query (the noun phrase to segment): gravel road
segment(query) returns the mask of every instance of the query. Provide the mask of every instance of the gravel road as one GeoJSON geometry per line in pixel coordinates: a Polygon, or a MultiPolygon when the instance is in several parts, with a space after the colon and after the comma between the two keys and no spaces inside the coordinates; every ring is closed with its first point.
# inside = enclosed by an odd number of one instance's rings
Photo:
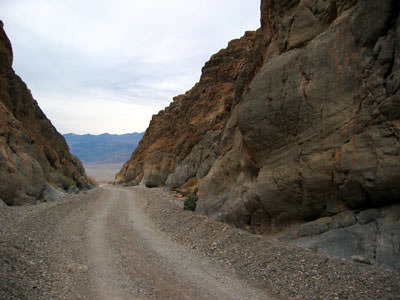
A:
{"type": "Polygon", "coordinates": [[[96,299],[176,299],[228,299],[232,300],[261,299],[389,299],[400,299],[400,274],[380,267],[350,262],[282,244],[267,237],[255,235],[193,213],[181,210],[182,202],[161,189],[131,188],[105,186],[90,191],[66,197],[55,202],[21,207],[10,207],[0,206],[0,299],[96,299]]]}
{"type": "MultiPolygon", "coordinates": [[[[137,190],[114,187],[105,187],[93,193],[84,200],[79,197],[40,209],[27,212],[18,225],[19,230],[12,229],[14,235],[10,239],[14,241],[9,243],[15,250],[14,256],[22,256],[27,266],[22,266],[23,271],[29,271],[15,278],[8,278],[10,285],[1,284],[3,299],[10,299],[11,295],[16,299],[94,299],[99,300],[124,299],[272,299],[262,289],[256,288],[235,276],[234,272],[223,266],[218,266],[192,250],[172,241],[166,234],[159,230],[141,209],[146,203],[137,190]],[[16,245],[22,237],[33,242],[27,247],[16,245]],[[41,280],[35,280],[36,270],[27,270],[38,265],[40,269],[41,280]],[[22,278],[34,281],[27,285],[20,282],[22,278]],[[26,249],[31,249],[34,253],[26,253],[26,249]],[[31,238],[26,236],[32,234],[31,238]]],[[[9,252],[10,248],[3,242],[3,252],[9,252]]],[[[8,263],[12,265],[14,257],[10,257],[8,263]]],[[[21,262],[14,267],[21,267],[21,262]]]]}

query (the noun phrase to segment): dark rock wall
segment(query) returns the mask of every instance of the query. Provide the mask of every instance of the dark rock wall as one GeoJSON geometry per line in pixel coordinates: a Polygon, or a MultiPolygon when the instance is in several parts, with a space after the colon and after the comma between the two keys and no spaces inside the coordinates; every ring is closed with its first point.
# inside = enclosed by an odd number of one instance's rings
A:
{"type": "MultiPolygon", "coordinates": [[[[267,44],[265,50],[265,62],[252,81],[242,100],[235,109],[228,123],[222,143],[227,145],[207,176],[200,185],[199,198],[199,212],[215,216],[243,227],[248,225],[274,231],[294,222],[314,219],[350,209],[385,206],[399,201],[400,189],[396,183],[400,179],[398,102],[399,96],[399,6],[397,1],[362,1],[345,5],[338,1],[286,1],[283,11],[273,5],[274,1],[263,1],[263,15],[279,15],[282,21],[267,44]]],[[[267,31],[277,25],[264,25],[267,31]]]]}
{"type": "Polygon", "coordinates": [[[399,141],[400,33],[399,2],[395,1],[281,1],[282,5],[272,1],[263,1],[263,35],[270,35],[264,38],[263,64],[251,82],[243,98],[233,112],[223,134],[221,154],[200,185],[197,211],[255,232],[273,233],[289,228],[288,232],[279,233],[282,239],[293,244],[366,263],[378,263],[400,270],[399,257],[400,216],[397,206],[386,207],[400,202],[400,145],[399,141]],[[366,208],[382,208],[365,223],[361,217],[371,211],[366,208]],[[355,222],[347,224],[348,218],[342,214],[351,214],[355,222]],[[264,16],[278,16],[281,21],[270,18],[264,16]],[[309,232],[302,236],[305,227],[309,232]],[[297,226],[306,223],[298,231],[297,226]]]}
{"type": "Polygon", "coordinates": [[[86,188],[89,186],[84,170],[79,160],[70,154],[64,139],[56,130],[40,109],[24,82],[17,76],[12,68],[13,58],[11,44],[4,31],[1,22],[0,35],[0,194],[3,201],[10,205],[16,205],[36,201],[47,197],[45,195],[56,194],[51,192],[57,184],[62,189],[86,188]]]}

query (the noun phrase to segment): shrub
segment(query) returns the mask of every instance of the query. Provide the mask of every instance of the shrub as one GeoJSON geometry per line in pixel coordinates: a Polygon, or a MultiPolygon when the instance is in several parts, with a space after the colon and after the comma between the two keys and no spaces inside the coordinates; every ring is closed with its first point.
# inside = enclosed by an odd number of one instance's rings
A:
{"type": "Polygon", "coordinates": [[[186,210],[195,211],[196,207],[197,197],[195,192],[189,194],[185,200],[184,201],[184,209],[186,210]]]}
{"type": "Polygon", "coordinates": [[[67,191],[68,190],[70,186],[74,184],[74,181],[71,179],[65,176],[62,176],[62,184],[61,182],[63,189],[67,191]]]}

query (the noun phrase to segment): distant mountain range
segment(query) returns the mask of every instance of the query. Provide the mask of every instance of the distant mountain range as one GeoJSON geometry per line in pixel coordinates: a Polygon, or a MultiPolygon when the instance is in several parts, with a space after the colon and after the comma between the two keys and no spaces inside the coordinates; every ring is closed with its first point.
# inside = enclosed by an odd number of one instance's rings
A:
{"type": "Polygon", "coordinates": [[[98,135],[87,134],[83,135],[79,135],[71,133],[65,134],[63,135],[66,140],[71,152],[75,155],[84,163],[122,163],[128,160],[133,150],[136,148],[144,133],[132,133],[119,135],[106,133],[98,135]]]}

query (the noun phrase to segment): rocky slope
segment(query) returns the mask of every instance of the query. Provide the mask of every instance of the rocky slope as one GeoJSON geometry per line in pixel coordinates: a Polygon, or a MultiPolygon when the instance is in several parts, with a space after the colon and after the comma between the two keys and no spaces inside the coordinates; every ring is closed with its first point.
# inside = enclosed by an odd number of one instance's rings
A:
{"type": "Polygon", "coordinates": [[[64,139],[56,130],[40,109],[24,82],[17,76],[12,68],[13,57],[11,44],[3,29],[2,21],[0,27],[0,199],[9,205],[17,205],[27,203],[33,203],[39,200],[49,200],[61,196],[61,189],[73,191],[77,188],[88,188],[89,184],[80,161],[70,154],[64,139]]]}
{"type": "Polygon", "coordinates": [[[204,66],[200,81],[186,94],[175,97],[172,103],[166,108],[153,117],[144,136],[128,162],[124,166],[116,177],[116,182],[130,182],[134,184],[143,183],[148,186],[157,186],[162,185],[168,180],[169,185],[176,187],[196,176],[200,178],[205,176],[218,155],[218,144],[221,132],[234,104],[236,84],[241,71],[248,61],[253,49],[255,36],[255,32],[247,32],[243,38],[230,42],[227,48],[214,55],[204,66]],[[185,158],[186,162],[181,169],[176,172],[176,176],[169,176],[185,158]]]}
{"type": "Polygon", "coordinates": [[[165,184],[172,188],[188,185],[199,185],[197,211],[255,232],[279,234],[279,238],[324,252],[324,243],[339,245],[348,243],[349,247],[342,251],[332,251],[333,254],[370,263],[382,263],[400,270],[400,265],[394,266],[392,261],[399,261],[400,213],[398,207],[400,192],[399,182],[400,176],[400,70],[400,3],[394,0],[377,1],[373,0],[291,0],[283,1],[261,0],[261,28],[251,38],[242,38],[240,56],[235,59],[236,69],[225,68],[230,46],[213,57],[205,66],[202,77],[213,79],[196,85],[194,89],[211,87],[220,94],[203,97],[178,97],[170,107],[155,117],[145,135],[146,142],[139,146],[117,177],[120,182],[144,183],[150,186],[165,184]],[[205,117],[214,116],[210,111],[222,111],[221,100],[226,94],[232,97],[231,103],[214,123],[205,117]],[[230,93],[226,93],[220,74],[221,70],[230,70],[230,93]],[[188,114],[185,105],[196,108],[195,114],[188,114]],[[210,63],[216,66],[208,70],[210,63]]]}

